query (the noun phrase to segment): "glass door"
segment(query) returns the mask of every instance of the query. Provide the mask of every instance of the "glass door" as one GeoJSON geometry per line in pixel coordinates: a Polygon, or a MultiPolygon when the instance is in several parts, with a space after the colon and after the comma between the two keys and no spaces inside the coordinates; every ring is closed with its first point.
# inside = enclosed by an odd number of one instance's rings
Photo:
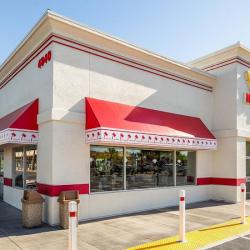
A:
{"type": "Polygon", "coordinates": [[[3,198],[3,176],[4,164],[3,160],[4,162],[4,155],[3,151],[0,151],[0,200],[4,199],[3,198]]]}

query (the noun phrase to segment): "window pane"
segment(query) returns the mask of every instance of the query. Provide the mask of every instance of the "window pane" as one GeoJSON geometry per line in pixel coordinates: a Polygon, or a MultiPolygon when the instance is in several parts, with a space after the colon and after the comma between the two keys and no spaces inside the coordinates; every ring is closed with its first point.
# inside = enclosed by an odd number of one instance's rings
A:
{"type": "Polygon", "coordinates": [[[167,152],[162,151],[164,152],[160,152],[160,158],[158,170],[158,186],[173,186],[174,184],[174,175],[173,177],[174,170],[173,172],[174,166],[174,152],[170,152],[166,151],[167,152]]]}
{"type": "Polygon", "coordinates": [[[34,188],[36,187],[36,183],[37,161],[37,146],[27,146],[25,147],[21,147],[13,149],[13,170],[14,186],[22,188],[34,188]]]}
{"type": "Polygon", "coordinates": [[[91,146],[90,157],[90,182],[91,192],[105,191],[122,190],[124,189],[124,184],[123,163],[124,157],[123,148],[119,147],[91,146]]]}
{"type": "Polygon", "coordinates": [[[24,176],[25,174],[25,188],[34,188],[36,187],[36,183],[37,165],[37,147],[35,146],[25,147],[26,157],[26,162],[25,171],[26,169],[24,176]]]}
{"type": "Polygon", "coordinates": [[[184,185],[195,184],[196,163],[196,152],[194,151],[177,151],[176,154],[176,184],[179,185],[184,185]]]}
{"type": "Polygon", "coordinates": [[[247,159],[246,162],[246,176],[248,176],[249,178],[250,174],[250,159],[247,159]]]}
{"type": "Polygon", "coordinates": [[[23,148],[17,148],[15,149],[14,150],[14,182],[14,186],[20,187],[23,188],[23,159],[24,155],[23,148]]]}
{"type": "Polygon", "coordinates": [[[126,171],[127,189],[144,188],[156,187],[161,186],[170,186],[174,184],[173,179],[173,152],[163,151],[146,150],[134,149],[127,149],[126,154],[127,161],[126,166],[126,171]]]}
{"type": "Polygon", "coordinates": [[[4,166],[4,161],[3,163],[4,159],[4,152],[0,150],[0,200],[4,199],[3,198],[3,181],[4,183],[3,179],[4,180],[3,176],[4,166]]]}
{"type": "Polygon", "coordinates": [[[0,151],[0,177],[3,177],[4,165],[4,152],[2,151],[0,151]]]}
{"type": "Polygon", "coordinates": [[[246,142],[246,156],[250,156],[250,142],[246,142]]]}

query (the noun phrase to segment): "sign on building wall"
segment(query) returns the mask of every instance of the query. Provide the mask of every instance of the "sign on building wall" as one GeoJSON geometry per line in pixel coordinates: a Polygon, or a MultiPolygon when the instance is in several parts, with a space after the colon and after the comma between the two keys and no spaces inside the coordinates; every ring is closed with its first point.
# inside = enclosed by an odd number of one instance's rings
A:
{"type": "MultiPolygon", "coordinates": [[[[248,89],[250,90],[250,70],[249,70],[245,72],[245,77],[247,85],[248,85],[248,89]]],[[[250,104],[250,93],[245,93],[244,95],[244,99],[245,103],[250,104]]]]}
{"type": "Polygon", "coordinates": [[[39,69],[40,69],[51,60],[52,55],[51,51],[49,51],[39,59],[38,64],[39,65],[37,65],[39,69]]]}

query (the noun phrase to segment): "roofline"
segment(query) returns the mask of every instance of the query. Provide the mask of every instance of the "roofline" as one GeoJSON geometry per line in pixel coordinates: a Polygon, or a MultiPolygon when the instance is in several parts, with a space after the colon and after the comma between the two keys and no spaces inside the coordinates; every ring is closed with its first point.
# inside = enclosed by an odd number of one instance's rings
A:
{"type": "Polygon", "coordinates": [[[164,61],[172,64],[186,69],[197,73],[210,78],[214,80],[216,78],[215,76],[200,69],[178,61],[173,59],[168,58],[159,54],[140,47],[134,44],[125,41],[119,38],[110,35],[96,29],[91,28],[78,22],[63,16],[59,14],[48,9],[45,12],[42,16],[24,38],[17,46],[13,51],[3,62],[0,66],[0,72],[11,60],[13,56],[17,53],[30,37],[34,34],[36,30],[38,30],[40,25],[49,17],[76,27],[78,28],[94,34],[100,37],[101,37],[105,38],[122,45],[138,51],[149,55],[150,56],[160,59],[164,61]]]}
{"type": "Polygon", "coordinates": [[[93,33],[97,35],[102,37],[107,38],[113,41],[124,45],[131,48],[148,54],[154,57],[157,57],[165,61],[172,63],[176,65],[202,74],[209,77],[214,78],[213,74],[208,73],[197,68],[193,68],[191,67],[187,64],[183,63],[171,58],[169,58],[157,53],[146,49],[132,43],[126,41],[120,38],[103,32],[97,29],[92,28],[86,25],[84,25],[67,17],[61,15],[55,12],[48,10],[48,13],[54,16],[55,17],[60,18],[60,21],[66,22],[70,22],[71,26],[73,24],[79,28],[80,28],[93,33]]]}
{"type": "Polygon", "coordinates": [[[26,35],[19,43],[17,46],[11,53],[3,62],[0,66],[0,72],[4,67],[11,59],[17,52],[25,43],[39,27],[46,19],[48,15],[49,12],[50,14],[50,10],[46,10],[44,14],[42,16],[35,24],[32,28],[26,35]]]}
{"type": "Polygon", "coordinates": [[[235,43],[224,48],[218,50],[214,52],[209,53],[201,57],[199,57],[195,59],[188,62],[187,63],[188,65],[192,65],[198,63],[202,61],[204,61],[209,58],[222,54],[234,49],[242,49],[250,55],[250,49],[243,44],[239,41],[235,43]]]}

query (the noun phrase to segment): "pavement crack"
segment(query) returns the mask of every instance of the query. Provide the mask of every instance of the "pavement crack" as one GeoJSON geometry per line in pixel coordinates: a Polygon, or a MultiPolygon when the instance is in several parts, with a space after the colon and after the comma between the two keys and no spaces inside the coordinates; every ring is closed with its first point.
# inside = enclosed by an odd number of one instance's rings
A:
{"type": "Polygon", "coordinates": [[[21,247],[13,240],[8,236],[7,238],[19,249],[21,250],[25,250],[21,247]]]}

